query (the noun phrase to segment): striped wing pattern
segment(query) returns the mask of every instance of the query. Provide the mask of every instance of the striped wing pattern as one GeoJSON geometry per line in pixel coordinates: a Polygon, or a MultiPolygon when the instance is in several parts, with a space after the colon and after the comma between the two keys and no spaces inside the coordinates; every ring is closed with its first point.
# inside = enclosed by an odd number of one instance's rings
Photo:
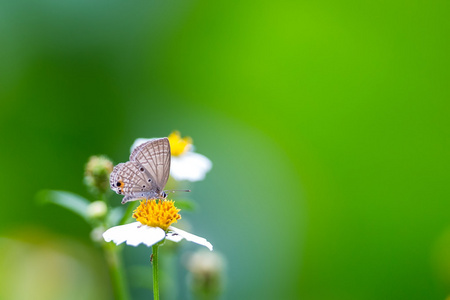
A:
{"type": "Polygon", "coordinates": [[[146,179],[144,173],[140,171],[141,166],[135,162],[127,162],[125,163],[121,163],[116,166],[111,174],[110,179],[111,188],[118,194],[127,195],[133,194],[138,192],[142,192],[150,190],[151,185],[146,183],[146,179]]]}
{"type": "Polygon", "coordinates": [[[171,155],[169,142],[167,138],[160,138],[151,140],[135,148],[130,156],[130,161],[125,163],[118,164],[114,169],[110,177],[110,183],[111,187],[116,193],[125,195],[121,203],[144,198],[148,199],[164,197],[163,189],[167,182],[169,176],[171,155]]]}
{"type": "Polygon", "coordinates": [[[156,185],[155,187],[157,192],[161,192],[166,184],[169,176],[171,155],[170,148],[170,144],[168,138],[161,138],[159,139],[154,139],[142,144],[135,148],[130,156],[130,161],[134,161],[138,162],[149,172],[151,177],[155,180],[156,185]]]}

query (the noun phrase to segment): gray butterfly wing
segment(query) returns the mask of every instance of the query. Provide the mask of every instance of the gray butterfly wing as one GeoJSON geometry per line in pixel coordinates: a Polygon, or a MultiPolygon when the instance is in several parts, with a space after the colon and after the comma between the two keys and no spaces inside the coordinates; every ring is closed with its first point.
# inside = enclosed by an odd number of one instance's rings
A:
{"type": "Polygon", "coordinates": [[[152,189],[151,180],[149,182],[147,172],[141,164],[137,162],[132,162],[130,161],[125,163],[121,163],[114,167],[113,171],[110,176],[110,184],[111,188],[117,193],[125,196],[121,202],[124,203],[129,201],[136,200],[144,198],[150,198],[155,197],[155,193],[152,189]]]}
{"type": "Polygon", "coordinates": [[[130,156],[130,162],[137,162],[143,166],[149,179],[151,179],[152,189],[157,195],[161,195],[169,177],[171,157],[170,144],[168,138],[163,138],[153,139],[142,144],[135,148],[130,156]]]}

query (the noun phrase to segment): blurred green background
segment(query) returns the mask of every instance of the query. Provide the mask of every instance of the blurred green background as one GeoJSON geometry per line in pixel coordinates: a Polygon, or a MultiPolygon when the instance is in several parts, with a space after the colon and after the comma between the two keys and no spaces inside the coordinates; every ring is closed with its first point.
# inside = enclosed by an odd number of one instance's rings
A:
{"type": "MultiPolygon", "coordinates": [[[[88,196],[82,181],[84,165],[91,154],[106,154],[116,163],[128,160],[129,148],[136,137],[167,136],[174,128],[193,138],[196,150],[211,159],[214,167],[203,182],[188,184],[199,210],[182,216],[191,222],[193,233],[206,237],[227,260],[225,299],[445,299],[450,293],[450,174],[449,1],[222,1],[42,1],[0,1],[0,146],[2,199],[0,209],[0,299],[112,299],[112,294],[104,259],[89,237],[90,227],[80,218],[57,206],[37,206],[34,195],[41,189],[67,190],[88,196]]],[[[147,267],[150,248],[125,248],[125,262],[139,261],[147,267]]],[[[134,299],[149,299],[152,292],[133,289],[134,299]]],[[[180,261],[180,291],[186,290],[180,261]]],[[[182,246],[190,251],[198,248],[186,242],[182,246]]],[[[132,267],[127,269],[129,279],[135,278],[132,267]]],[[[180,299],[191,299],[184,291],[180,299]]]]}

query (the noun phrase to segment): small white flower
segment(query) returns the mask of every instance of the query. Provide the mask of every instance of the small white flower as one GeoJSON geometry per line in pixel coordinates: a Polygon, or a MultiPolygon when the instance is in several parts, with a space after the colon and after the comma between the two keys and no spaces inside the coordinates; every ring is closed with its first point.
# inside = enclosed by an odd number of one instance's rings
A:
{"type": "Polygon", "coordinates": [[[165,200],[156,202],[153,198],[153,200],[143,200],[132,216],[139,221],[128,224],[112,227],[103,233],[103,237],[106,242],[113,241],[117,246],[125,241],[127,245],[136,246],[142,243],[149,247],[165,239],[175,242],[179,242],[183,239],[193,242],[206,247],[212,252],[213,245],[203,238],[174,227],[169,225],[181,218],[178,214],[179,209],[173,206],[173,201],[165,200]]]}
{"type": "Polygon", "coordinates": [[[144,225],[139,222],[134,222],[129,224],[112,227],[103,233],[103,237],[106,242],[113,241],[117,246],[125,241],[127,245],[136,246],[142,243],[150,247],[151,246],[159,242],[165,238],[174,242],[178,242],[185,238],[188,241],[193,242],[206,247],[212,251],[214,246],[205,239],[169,225],[167,234],[163,229],[156,227],[152,227],[144,225]]]}
{"type": "MultiPolygon", "coordinates": [[[[203,180],[205,177],[206,173],[210,171],[212,167],[212,163],[208,158],[203,155],[193,152],[194,148],[192,144],[192,139],[188,137],[182,138],[179,132],[175,131],[168,136],[171,148],[171,164],[170,175],[177,181],[187,180],[193,182],[203,180]]],[[[137,138],[131,148],[131,153],[137,146],[151,139],[137,138]]]]}
{"type": "Polygon", "coordinates": [[[200,154],[193,152],[189,151],[182,155],[178,156],[172,156],[171,163],[171,169],[170,173],[173,178],[178,181],[187,180],[192,182],[196,181],[200,181],[204,179],[206,174],[212,167],[212,162],[206,157],[200,154]]]}

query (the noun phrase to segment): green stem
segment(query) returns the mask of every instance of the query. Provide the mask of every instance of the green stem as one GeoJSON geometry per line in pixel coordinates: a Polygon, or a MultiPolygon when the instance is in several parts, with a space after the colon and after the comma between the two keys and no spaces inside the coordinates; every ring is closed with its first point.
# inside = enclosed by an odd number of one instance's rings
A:
{"type": "Polygon", "coordinates": [[[113,289],[116,300],[126,300],[130,299],[122,266],[121,261],[118,254],[118,249],[116,245],[107,243],[103,243],[103,246],[105,253],[106,258],[108,263],[110,276],[111,278],[113,289]]]}
{"type": "Polygon", "coordinates": [[[123,225],[127,223],[128,220],[132,214],[133,211],[136,207],[136,203],[132,202],[133,203],[129,203],[127,207],[123,217],[120,222],[119,225],[123,225]]]}
{"type": "Polygon", "coordinates": [[[154,300],[159,300],[159,286],[158,279],[159,281],[158,274],[158,251],[159,243],[158,243],[152,246],[153,258],[152,256],[153,271],[153,290],[154,300]]]}

